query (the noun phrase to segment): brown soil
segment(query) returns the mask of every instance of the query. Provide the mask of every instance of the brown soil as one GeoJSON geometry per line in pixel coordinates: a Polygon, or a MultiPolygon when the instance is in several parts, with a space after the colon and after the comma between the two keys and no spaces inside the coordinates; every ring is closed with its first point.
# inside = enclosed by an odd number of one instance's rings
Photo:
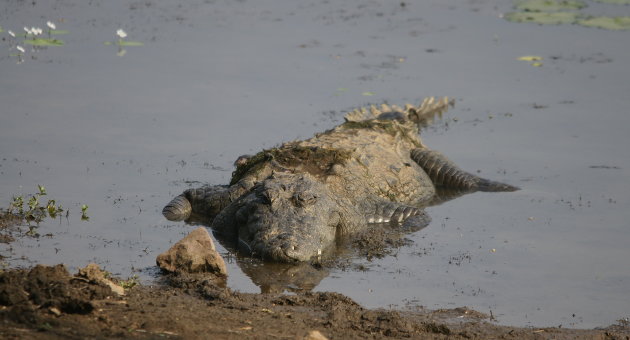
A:
{"type": "Polygon", "coordinates": [[[161,284],[156,286],[136,286],[127,290],[124,296],[115,295],[107,286],[92,282],[82,277],[70,275],[62,264],[52,267],[39,265],[29,270],[17,269],[4,271],[0,275],[0,339],[39,339],[134,338],[149,339],[158,338],[213,339],[272,338],[303,339],[310,334],[311,338],[346,339],[394,338],[453,339],[630,339],[630,329],[618,326],[602,330],[578,330],[551,328],[538,329],[498,326],[489,322],[484,314],[463,308],[447,310],[410,312],[365,309],[347,297],[336,293],[306,293],[294,295],[270,294],[245,294],[232,291],[215,278],[201,274],[181,276],[167,276],[161,284]]]}

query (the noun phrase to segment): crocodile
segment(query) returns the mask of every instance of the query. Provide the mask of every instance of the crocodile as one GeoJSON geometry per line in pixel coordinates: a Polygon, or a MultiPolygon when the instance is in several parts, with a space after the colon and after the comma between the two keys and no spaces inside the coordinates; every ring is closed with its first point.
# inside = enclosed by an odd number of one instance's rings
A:
{"type": "Polygon", "coordinates": [[[239,157],[229,185],[210,185],[186,190],[163,208],[163,215],[169,220],[176,221],[188,219],[193,215],[201,215],[211,222],[211,228],[222,237],[233,240],[241,252],[267,260],[282,262],[303,262],[318,259],[342,237],[357,234],[377,224],[385,224],[411,229],[426,226],[430,220],[422,207],[434,197],[438,187],[468,192],[479,191],[516,191],[518,187],[478,177],[461,169],[442,154],[425,146],[420,138],[419,129],[454,104],[448,97],[439,98],[429,97],[416,106],[407,104],[403,107],[385,104],[356,109],[346,114],[344,123],[305,140],[288,142],[253,155],[239,157]]]}

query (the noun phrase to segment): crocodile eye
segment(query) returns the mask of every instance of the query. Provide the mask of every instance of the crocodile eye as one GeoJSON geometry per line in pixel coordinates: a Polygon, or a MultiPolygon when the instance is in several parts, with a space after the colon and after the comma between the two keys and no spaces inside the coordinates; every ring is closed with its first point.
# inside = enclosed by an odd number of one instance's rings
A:
{"type": "Polygon", "coordinates": [[[297,193],[293,195],[292,200],[295,205],[299,207],[303,207],[307,206],[312,205],[317,201],[317,196],[313,194],[301,193],[297,193]]]}

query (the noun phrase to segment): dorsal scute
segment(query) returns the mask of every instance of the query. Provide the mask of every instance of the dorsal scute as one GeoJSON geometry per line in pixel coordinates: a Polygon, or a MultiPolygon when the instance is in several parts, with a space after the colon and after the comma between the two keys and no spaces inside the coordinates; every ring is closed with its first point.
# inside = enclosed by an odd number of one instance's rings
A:
{"type": "Polygon", "coordinates": [[[432,97],[428,97],[423,100],[420,105],[416,106],[406,103],[404,109],[397,105],[382,104],[379,108],[373,104],[368,108],[362,107],[349,112],[344,117],[346,122],[358,122],[376,119],[392,119],[389,117],[401,117],[406,120],[412,121],[424,125],[428,125],[436,115],[441,116],[448,108],[454,104],[454,101],[445,96],[440,98],[432,97]]]}

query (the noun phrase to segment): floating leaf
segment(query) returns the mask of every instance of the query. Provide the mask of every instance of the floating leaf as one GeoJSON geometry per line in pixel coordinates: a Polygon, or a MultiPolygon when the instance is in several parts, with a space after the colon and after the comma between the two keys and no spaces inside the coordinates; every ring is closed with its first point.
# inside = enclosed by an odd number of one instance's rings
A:
{"type": "Polygon", "coordinates": [[[4,31],[0,25],[0,33],[4,32],[4,31]]]}
{"type": "Polygon", "coordinates": [[[588,27],[593,27],[605,29],[610,30],[630,30],[630,17],[626,16],[620,17],[608,17],[602,16],[600,17],[591,17],[579,20],[577,24],[588,27]]]}
{"type": "Polygon", "coordinates": [[[120,40],[119,41],[113,42],[104,42],[104,44],[109,46],[110,45],[125,46],[123,47],[132,46],[130,47],[137,46],[142,46],[145,44],[141,42],[130,41],[120,40]]]}
{"type": "Polygon", "coordinates": [[[88,215],[87,217],[87,212],[88,206],[85,204],[84,203],[81,207],[82,213],[81,220],[86,221],[90,220],[89,219],[88,215]]]}
{"type": "Polygon", "coordinates": [[[35,46],[63,46],[64,44],[65,43],[61,40],[55,39],[49,39],[37,38],[39,39],[24,40],[24,44],[29,44],[35,46]]]}
{"type": "Polygon", "coordinates": [[[594,0],[594,1],[602,3],[612,4],[625,5],[630,5],[630,0],[594,0]]]}
{"type": "Polygon", "coordinates": [[[518,58],[517,59],[517,60],[522,61],[527,61],[532,63],[529,65],[536,67],[540,67],[544,64],[541,62],[543,59],[543,58],[539,56],[534,56],[531,55],[527,56],[522,56],[518,58]]]}
{"type": "Polygon", "coordinates": [[[509,21],[514,22],[523,22],[543,24],[550,24],[554,25],[563,24],[571,24],[576,22],[578,18],[579,14],[572,12],[554,12],[550,13],[546,12],[511,12],[505,14],[504,18],[509,21]]]}
{"type": "Polygon", "coordinates": [[[64,35],[69,33],[69,31],[67,30],[50,30],[50,34],[55,35],[64,35]]]}
{"type": "Polygon", "coordinates": [[[585,2],[574,0],[525,0],[516,2],[515,7],[517,10],[529,12],[554,12],[566,10],[578,10],[583,8],[587,6],[585,2]]]}
{"type": "Polygon", "coordinates": [[[123,41],[125,40],[117,42],[117,45],[122,46],[126,46],[124,47],[131,46],[141,46],[145,45],[141,42],[129,41],[123,41]]]}
{"type": "Polygon", "coordinates": [[[362,95],[365,96],[372,96],[376,94],[374,92],[366,91],[367,92],[363,92],[362,95]]]}
{"type": "Polygon", "coordinates": [[[524,56],[517,58],[517,60],[522,61],[539,61],[543,59],[542,57],[538,56],[524,56]]]}

